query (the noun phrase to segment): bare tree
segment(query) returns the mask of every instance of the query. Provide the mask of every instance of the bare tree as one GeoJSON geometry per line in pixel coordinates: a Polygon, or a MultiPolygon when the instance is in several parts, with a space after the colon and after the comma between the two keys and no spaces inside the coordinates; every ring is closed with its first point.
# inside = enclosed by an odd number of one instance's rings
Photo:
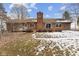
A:
{"type": "Polygon", "coordinates": [[[75,22],[75,31],[77,28],[77,23],[79,15],[79,3],[70,3],[72,4],[67,4],[67,9],[70,13],[71,16],[73,20],[71,21],[75,22]],[[75,18],[75,19],[74,20],[74,18],[75,18]]]}
{"type": "Polygon", "coordinates": [[[19,19],[23,20],[27,18],[29,15],[27,9],[24,5],[14,4],[10,12],[12,17],[19,20],[19,19]],[[17,5],[19,6],[16,6],[17,5]]]}
{"type": "Polygon", "coordinates": [[[2,23],[4,19],[5,14],[5,10],[2,3],[0,3],[0,14],[1,26],[0,25],[1,29],[2,32],[3,27],[3,23],[2,23]]]}
{"type": "Polygon", "coordinates": [[[2,35],[4,31],[4,27],[3,23],[5,15],[5,8],[4,8],[2,3],[0,3],[0,27],[1,31],[0,36],[2,35]]]}
{"type": "Polygon", "coordinates": [[[67,20],[70,20],[71,16],[70,18],[70,15],[68,11],[65,11],[63,14],[63,18],[67,20]]]}
{"type": "MultiPolygon", "coordinates": [[[[13,7],[12,6],[10,13],[12,18],[13,17],[14,19],[21,20],[26,20],[29,16],[29,14],[27,8],[22,4],[14,4],[13,7]]],[[[19,25],[14,28],[19,29],[21,28],[23,31],[25,26],[24,24],[21,24],[19,25]]]]}

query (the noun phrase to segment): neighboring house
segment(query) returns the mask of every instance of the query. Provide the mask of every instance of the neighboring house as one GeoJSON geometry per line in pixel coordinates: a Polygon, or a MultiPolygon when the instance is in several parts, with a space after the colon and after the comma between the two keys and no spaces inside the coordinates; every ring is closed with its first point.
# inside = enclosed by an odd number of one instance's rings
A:
{"type": "Polygon", "coordinates": [[[6,17],[6,12],[4,12],[0,10],[0,31],[3,31],[1,30],[6,31],[7,30],[6,26],[7,28],[6,23],[6,22],[8,19],[7,15],[6,17]]]}
{"type": "Polygon", "coordinates": [[[7,21],[7,30],[10,31],[31,31],[29,30],[34,31],[40,31],[38,32],[45,31],[52,31],[50,32],[55,31],[59,31],[66,30],[70,30],[71,25],[71,21],[70,20],[60,19],[47,19],[43,18],[43,13],[41,12],[37,12],[37,19],[33,19],[21,20],[11,20],[7,21]]]}
{"type": "Polygon", "coordinates": [[[7,28],[6,24],[6,21],[5,21],[2,19],[0,19],[0,32],[2,30],[6,31],[7,30],[6,26],[7,28]]]}
{"type": "Polygon", "coordinates": [[[79,16],[77,19],[77,26],[78,28],[77,29],[79,30],[79,16]]]}
{"type": "Polygon", "coordinates": [[[71,30],[79,30],[79,19],[78,21],[77,17],[73,16],[75,17],[71,18],[72,21],[71,26],[71,30]]]}

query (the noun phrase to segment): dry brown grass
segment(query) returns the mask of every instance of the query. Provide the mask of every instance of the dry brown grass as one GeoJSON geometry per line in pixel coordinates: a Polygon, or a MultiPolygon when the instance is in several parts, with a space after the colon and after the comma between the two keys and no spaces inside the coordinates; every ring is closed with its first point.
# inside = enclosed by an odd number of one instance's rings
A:
{"type": "Polygon", "coordinates": [[[67,50],[69,49],[61,50],[60,49],[58,46],[53,47],[53,45],[56,45],[54,44],[53,44],[50,42],[51,43],[50,45],[47,41],[43,40],[42,41],[33,39],[32,37],[32,33],[20,32],[14,32],[12,33],[5,33],[7,34],[4,33],[0,40],[0,55],[5,56],[14,56],[18,55],[23,56],[36,56],[36,55],[38,56],[53,56],[53,55],[57,56],[61,56],[66,55],[67,56],[71,55],[69,51],[67,50]],[[45,46],[45,48],[41,51],[39,52],[37,46],[38,47],[40,45],[45,46]],[[52,50],[50,47],[48,47],[52,44],[52,50]],[[37,55],[37,52],[38,52],[40,53],[37,55]]]}
{"type": "Polygon", "coordinates": [[[33,40],[32,35],[32,33],[19,32],[15,32],[13,33],[8,33],[6,36],[5,34],[1,37],[0,42],[0,55],[35,55],[36,52],[34,48],[38,46],[39,42],[38,40],[33,40]]]}
{"type": "Polygon", "coordinates": [[[13,32],[11,33],[5,33],[1,36],[0,41],[0,47],[9,42],[13,42],[17,40],[22,40],[23,39],[27,40],[32,39],[31,35],[32,33],[19,32],[13,32]]]}

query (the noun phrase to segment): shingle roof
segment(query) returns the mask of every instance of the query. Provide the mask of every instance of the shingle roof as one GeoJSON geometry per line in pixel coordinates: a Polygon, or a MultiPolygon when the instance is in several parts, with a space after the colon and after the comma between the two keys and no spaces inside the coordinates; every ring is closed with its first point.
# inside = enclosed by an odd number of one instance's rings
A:
{"type": "MultiPolygon", "coordinates": [[[[33,19],[21,20],[13,19],[15,20],[8,20],[7,23],[20,23],[33,22],[37,22],[37,19],[33,19]]],[[[70,20],[58,19],[43,19],[43,22],[47,23],[56,22],[72,22],[70,20]]]]}
{"type": "Polygon", "coordinates": [[[27,19],[29,20],[8,20],[7,23],[21,23],[32,22],[37,22],[37,20],[33,20],[27,19]]]}

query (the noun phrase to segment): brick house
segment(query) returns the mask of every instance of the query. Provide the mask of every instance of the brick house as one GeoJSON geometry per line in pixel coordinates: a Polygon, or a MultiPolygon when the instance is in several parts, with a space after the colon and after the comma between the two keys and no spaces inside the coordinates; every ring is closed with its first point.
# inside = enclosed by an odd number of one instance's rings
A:
{"type": "Polygon", "coordinates": [[[52,31],[50,32],[55,31],[59,31],[66,30],[70,30],[71,22],[70,20],[60,19],[47,19],[43,18],[43,13],[41,12],[37,12],[37,19],[33,19],[21,20],[10,20],[6,22],[7,24],[7,30],[10,31],[52,31]]]}

